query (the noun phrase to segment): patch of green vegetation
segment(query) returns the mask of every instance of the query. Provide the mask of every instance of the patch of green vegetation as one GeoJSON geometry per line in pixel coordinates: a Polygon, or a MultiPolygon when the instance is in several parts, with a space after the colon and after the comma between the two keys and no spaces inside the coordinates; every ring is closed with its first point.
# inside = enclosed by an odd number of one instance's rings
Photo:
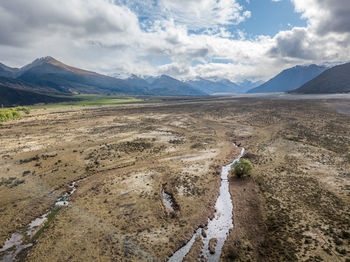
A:
{"type": "Polygon", "coordinates": [[[231,167],[231,174],[236,176],[239,178],[243,177],[244,176],[250,176],[253,169],[253,165],[252,164],[249,160],[243,158],[238,161],[235,162],[231,167]]]}
{"type": "MultiPolygon", "coordinates": [[[[140,99],[132,97],[122,96],[111,96],[91,95],[73,95],[72,98],[76,98],[83,99],[80,101],[64,102],[62,103],[42,105],[36,106],[32,106],[33,109],[38,109],[57,108],[73,106],[102,106],[107,105],[128,104],[149,103],[156,102],[160,102],[163,100],[157,99],[140,99]]],[[[63,96],[66,97],[68,96],[63,96]]]]}
{"type": "Polygon", "coordinates": [[[135,97],[123,95],[107,95],[89,94],[77,94],[75,95],[50,95],[54,97],[67,98],[79,99],[86,100],[92,100],[115,99],[131,99],[135,97]]]}
{"type": "Polygon", "coordinates": [[[47,215],[47,220],[44,224],[36,233],[31,239],[26,239],[25,243],[32,243],[36,241],[41,235],[41,234],[45,232],[45,231],[53,220],[54,218],[62,208],[61,206],[55,206],[53,210],[47,215]]]}
{"type": "Polygon", "coordinates": [[[21,111],[22,112],[28,114],[30,113],[30,109],[27,107],[16,107],[12,108],[0,109],[0,122],[4,122],[6,121],[18,119],[22,117],[21,111]]]}

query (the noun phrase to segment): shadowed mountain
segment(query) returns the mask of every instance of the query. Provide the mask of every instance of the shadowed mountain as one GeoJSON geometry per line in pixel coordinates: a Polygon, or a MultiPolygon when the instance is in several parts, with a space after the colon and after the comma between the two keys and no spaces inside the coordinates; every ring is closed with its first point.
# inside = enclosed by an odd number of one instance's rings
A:
{"type": "Polygon", "coordinates": [[[325,66],[310,65],[308,66],[296,66],[292,68],[284,70],[276,76],[265,83],[259,86],[248,91],[247,93],[262,93],[281,92],[285,92],[293,90],[301,86],[312,79],[319,75],[327,69],[325,66]]]}
{"type": "Polygon", "coordinates": [[[325,71],[318,76],[297,89],[292,91],[291,93],[312,94],[318,94],[341,93],[350,93],[350,63],[345,64],[336,66],[325,71]]]}
{"type": "Polygon", "coordinates": [[[134,86],[146,89],[148,90],[151,85],[151,84],[144,79],[139,77],[135,75],[132,75],[132,76],[124,80],[128,83],[128,84],[134,86]]]}
{"type": "Polygon", "coordinates": [[[173,78],[166,75],[162,75],[161,77],[154,79],[150,85],[150,91],[149,89],[150,94],[156,95],[171,96],[199,96],[208,95],[208,93],[202,91],[197,88],[192,86],[188,84],[173,78]]]}
{"type": "Polygon", "coordinates": [[[18,69],[16,68],[12,68],[5,65],[1,63],[0,64],[0,77],[14,77],[15,73],[18,69]]]}
{"type": "Polygon", "coordinates": [[[144,89],[129,85],[128,83],[123,80],[80,69],[66,65],[58,61],[51,57],[45,57],[36,60],[32,63],[16,71],[15,76],[17,79],[43,87],[54,89],[58,92],[63,93],[80,93],[103,94],[146,94],[144,89]]]}
{"type": "Polygon", "coordinates": [[[42,94],[37,93],[29,90],[33,89],[33,86],[27,86],[26,83],[17,80],[0,77],[0,105],[7,107],[11,106],[24,105],[30,105],[40,103],[53,103],[77,100],[77,99],[62,98],[50,96],[42,94]]]}
{"type": "Polygon", "coordinates": [[[218,94],[240,94],[245,93],[249,90],[257,86],[260,83],[249,82],[251,81],[246,80],[240,83],[236,83],[229,81],[231,80],[226,79],[208,80],[200,78],[201,79],[189,81],[187,83],[211,95],[218,94]]]}
{"type": "Polygon", "coordinates": [[[208,93],[200,90],[200,89],[181,81],[171,77],[164,75],[157,77],[147,77],[146,79],[142,78],[133,75],[125,80],[129,84],[137,87],[146,89],[148,94],[153,95],[176,96],[195,96],[208,95],[208,93]]]}
{"type": "Polygon", "coordinates": [[[194,87],[195,87],[203,92],[207,93],[211,95],[218,93],[235,93],[239,92],[239,86],[234,83],[230,82],[228,79],[226,83],[225,83],[221,81],[213,81],[200,78],[201,79],[189,81],[187,83],[194,87]]]}

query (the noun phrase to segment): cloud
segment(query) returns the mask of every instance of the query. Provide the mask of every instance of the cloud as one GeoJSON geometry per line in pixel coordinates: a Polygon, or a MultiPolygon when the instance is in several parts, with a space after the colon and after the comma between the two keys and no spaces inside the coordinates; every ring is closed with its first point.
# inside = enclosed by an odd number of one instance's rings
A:
{"type": "Polygon", "coordinates": [[[151,24],[158,21],[166,20],[173,20],[177,24],[186,25],[187,28],[193,30],[198,30],[204,28],[215,28],[219,25],[237,24],[249,18],[251,14],[248,10],[244,10],[243,6],[239,4],[237,0],[180,0],[176,1],[170,0],[160,0],[156,1],[152,0],[137,1],[131,0],[116,0],[116,3],[127,6],[143,19],[143,25],[145,29],[151,24]]]}
{"type": "Polygon", "coordinates": [[[350,33],[350,20],[349,22],[350,5],[348,0],[292,0],[295,6],[296,11],[301,12],[303,17],[307,19],[310,24],[310,28],[314,30],[319,34],[336,33],[350,33]]]}
{"type": "Polygon", "coordinates": [[[217,27],[218,25],[237,24],[250,17],[250,11],[244,11],[242,6],[235,1],[229,0],[180,0],[176,1],[170,0],[160,0],[160,5],[163,11],[177,22],[182,24],[186,24],[190,29],[199,29],[205,27],[207,28],[212,27],[217,27]]]}
{"type": "Polygon", "coordinates": [[[296,9],[308,22],[308,27],[296,27],[280,32],[273,37],[267,36],[257,36],[248,39],[245,31],[236,30],[234,25],[250,17],[250,12],[234,0],[181,0],[177,1],[163,0],[147,0],[143,1],[127,0],[13,0],[0,2],[0,23],[7,26],[0,27],[0,58],[2,62],[11,66],[20,66],[42,56],[50,55],[68,64],[107,74],[126,74],[151,75],[166,74],[183,79],[189,79],[197,77],[223,77],[238,81],[248,78],[256,80],[266,79],[286,68],[298,64],[329,61],[348,60],[350,56],[350,39],[347,16],[348,8],[347,1],[313,0],[292,0],[296,9]]]}
{"type": "Polygon", "coordinates": [[[286,59],[300,59],[306,61],[321,62],[326,61],[349,60],[350,56],[350,20],[348,14],[350,11],[350,6],[347,0],[332,1],[330,0],[292,0],[295,6],[296,11],[302,13],[302,16],[308,20],[308,26],[301,28],[295,27],[288,31],[279,32],[275,37],[275,45],[269,52],[270,55],[286,59]]]}

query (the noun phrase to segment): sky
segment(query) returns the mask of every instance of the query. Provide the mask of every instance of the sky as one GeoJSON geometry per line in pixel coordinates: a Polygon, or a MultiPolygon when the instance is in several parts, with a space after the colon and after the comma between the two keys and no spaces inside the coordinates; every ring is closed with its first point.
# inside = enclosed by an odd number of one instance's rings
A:
{"type": "Polygon", "coordinates": [[[345,62],[350,60],[350,0],[165,0],[31,0],[0,0],[0,62],[13,67],[21,67],[39,57],[51,56],[67,64],[105,74],[123,77],[133,74],[142,76],[166,74],[184,80],[199,78],[225,78],[238,82],[248,79],[253,81],[266,80],[285,69],[297,65],[319,64],[327,62],[345,62]]]}

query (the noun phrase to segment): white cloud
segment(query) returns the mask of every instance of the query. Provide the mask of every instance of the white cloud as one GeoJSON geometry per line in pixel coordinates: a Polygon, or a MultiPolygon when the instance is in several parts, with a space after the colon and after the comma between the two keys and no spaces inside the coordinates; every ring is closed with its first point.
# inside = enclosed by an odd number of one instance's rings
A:
{"type": "Polygon", "coordinates": [[[302,16],[308,20],[308,26],[303,28],[293,28],[288,31],[279,32],[275,37],[276,42],[274,47],[270,51],[271,55],[287,59],[301,59],[307,61],[318,62],[344,60],[350,60],[350,19],[348,15],[350,11],[350,6],[348,0],[339,0],[335,1],[329,0],[292,0],[295,6],[296,11],[302,13],[302,16]]]}
{"type": "Polygon", "coordinates": [[[115,5],[113,0],[12,0],[0,2],[0,23],[7,26],[0,27],[0,62],[14,66],[20,66],[40,56],[51,55],[68,64],[104,73],[133,73],[141,75],[148,74],[152,75],[166,73],[178,78],[189,79],[197,76],[206,77],[218,76],[240,81],[245,78],[266,79],[286,68],[298,64],[329,61],[350,60],[350,39],[347,14],[348,8],[345,0],[339,0],[340,5],[329,0],[293,0],[295,7],[308,21],[308,26],[279,32],[275,37],[259,36],[253,39],[247,39],[244,31],[228,31],[226,25],[232,26],[249,17],[250,13],[234,0],[181,0],[177,1],[161,0],[155,7],[153,0],[138,1],[124,0],[116,0],[119,5],[115,5]],[[190,33],[191,28],[203,32],[195,34],[190,33]]]}
{"type": "Polygon", "coordinates": [[[244,11],[242,6],[235,1],[231,0],[180,0],[176,1],[170,0],[160,0],[160,5],[162,9],[167,15],[167,16],[172,18],[179,23],[184,24],[189,28],[194,29],[199,29],[205,27],[216,27],[217,25],[234,24],[238,24],[251,16],[250,11],[244,11]]]}
{"type": "Polygon", "coordinates": [[[349,16],[350,10],[350,4],[348,0],[292,0],[295,6],[297,12],[301,12],[303,17],[308,19],[311,29],[316,30],[320,34],[325,34],[334,32],[337,33],[350,33],[350,20],[349,16]]]}

